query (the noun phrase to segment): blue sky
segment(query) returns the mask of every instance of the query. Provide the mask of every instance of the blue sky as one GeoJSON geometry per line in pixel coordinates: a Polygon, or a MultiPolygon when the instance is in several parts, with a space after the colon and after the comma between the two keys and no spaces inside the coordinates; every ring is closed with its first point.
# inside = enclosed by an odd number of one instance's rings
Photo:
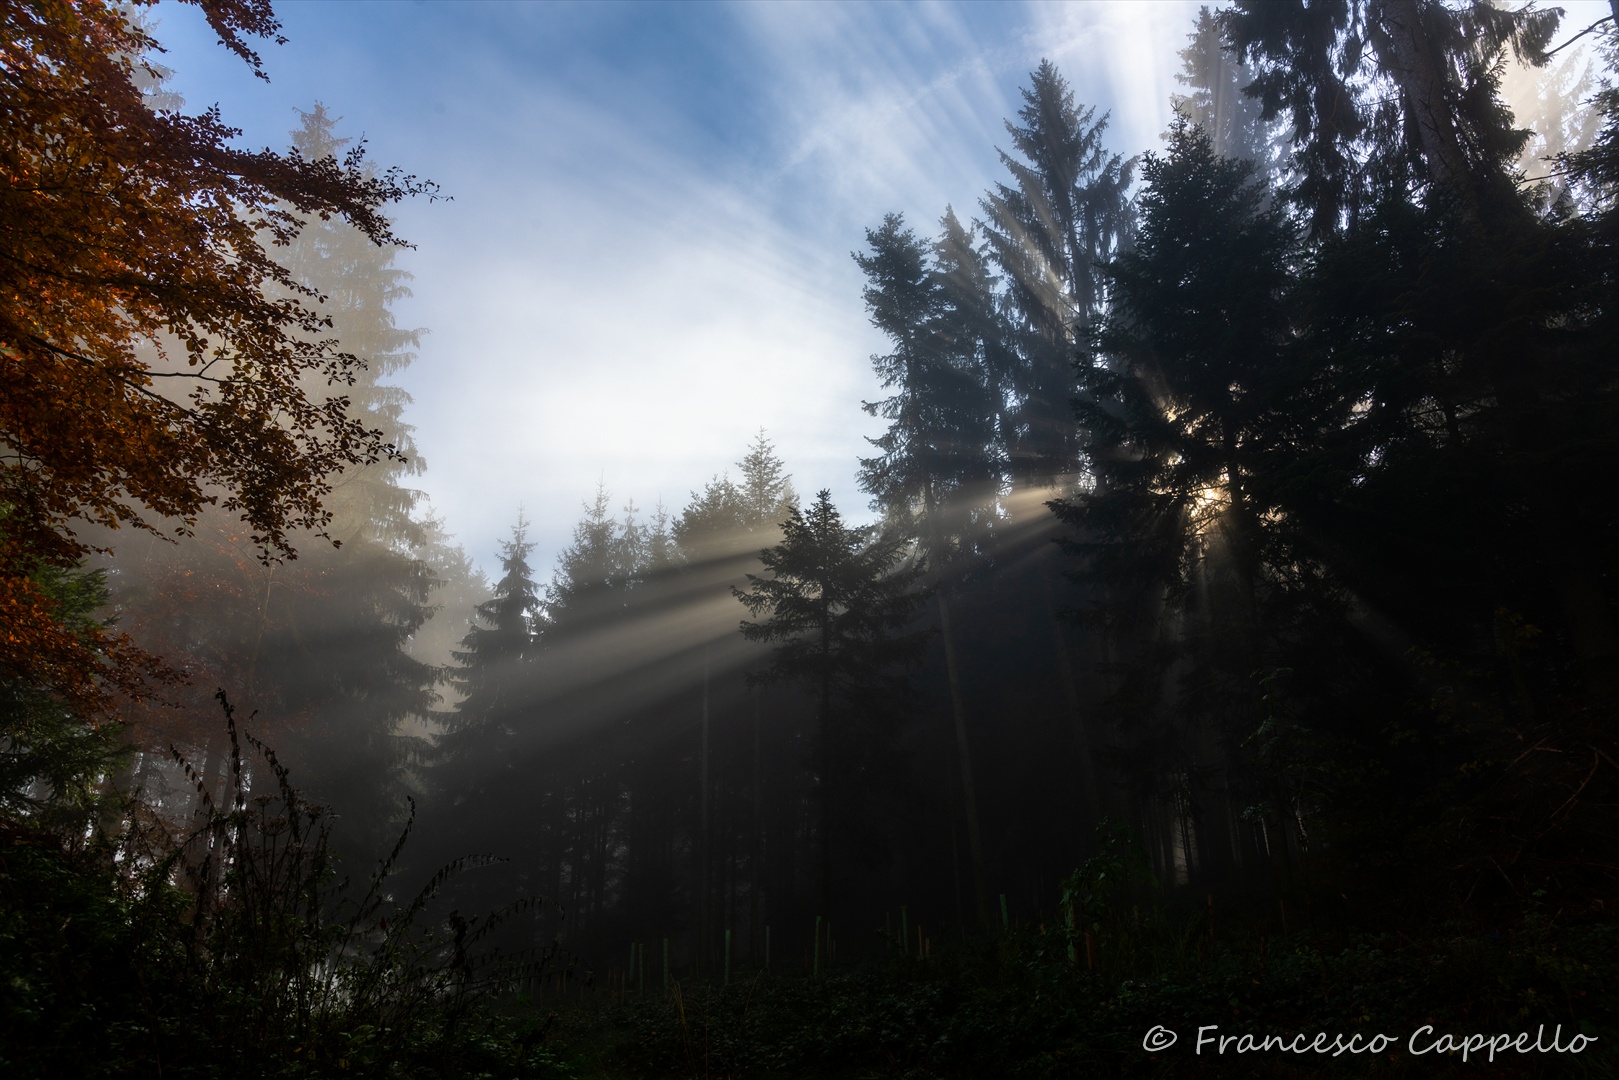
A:
{"type": "Polygon", "coordinates": [[[827,486],[850,517],[869,516],[853,474],[878,426],[858,405],[881,394],[867,360],[884,342],[867,324],[851,252],[890,210],[929,232],[950,203],[966,218],[1002,169],[995,154],[1029,73],[1044,56],[1058,63],[1082,103],[1111,113],[1111,148],[1127,155],[1157,147],[1196,3],[762,3],[594,4],[281,2],[286,45],[262,45],[268,85],[217,44],[194,8],[165,1],[155,12],[173,83],[193,111],[215,103],[251,146],[285,147],[299,110],[324,102],[346,136],[366,137],[373,159],[436,180],[455,201],[399,206],[397,231],[418,245],[399,259],[414,276],[414,296],[397,307],[400,325],[427,329],[416,363],[396,380],[415,398],[408,415],[428,470],[418,481],[464,546],[488,570],[522,503],[539,545],[535,565],[549,569],[600,478],[619,504],[681,509],[693,488],[739,459],[757,428],[766,427],[803,494],[827,486]]]}

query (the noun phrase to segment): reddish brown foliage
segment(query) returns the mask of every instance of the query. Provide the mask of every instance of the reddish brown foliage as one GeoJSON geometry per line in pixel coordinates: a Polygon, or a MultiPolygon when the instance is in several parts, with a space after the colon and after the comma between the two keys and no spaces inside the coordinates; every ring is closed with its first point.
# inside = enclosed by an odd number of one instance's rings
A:
{"type": "MultiPolygon", "coordinates": [[[[342,216],[379,244],[398,243],[380,209],[390,201],[431,188],[394,172],[368,177],[358,149],[344,160],[238,149],[216,110],[195,117],[154,110],[137,83],[154,41],[103,0],[0,0],[0,616],[0,664],[12,675],[81,700],[100,675],[128,682],[129,645],[105,635],[68,635],[54,627],[49,602],[29,580],[30,565],[69,566],[89,552],[75,525],[189,530],[203,507],[215,502],[240,517],[263,558],[292,554],[288,535],[301,527],[323,536],[328,477],[348,466],[397,456],[397,450],[356,418],[347,395],[309,391],[351,385],[361,361],[337,348],[311,294],[273,258],[309,217],[342,216]]],[[[267,0],[197,0],[226,46],[259,68],[242,35],[273,38],[278,27],[267,0]]]]}

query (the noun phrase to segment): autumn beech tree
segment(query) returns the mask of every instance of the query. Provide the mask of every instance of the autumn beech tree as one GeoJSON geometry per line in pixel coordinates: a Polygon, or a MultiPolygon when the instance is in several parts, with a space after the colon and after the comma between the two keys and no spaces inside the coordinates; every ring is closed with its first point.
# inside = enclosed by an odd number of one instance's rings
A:
{"type": "MultiPolygon", "coordinates": [[[[107,675],[127,681],[129,649],[98,628],[64,631],[39,580],[42,569],[71,567],[90,551],[86,525],[186,534],[208,504],[236,513],[263,559],[292,558],[295,529],[325,536],[330,478],[343,469],[399,457],[381,432],[367,427],[344,388],[353,385],[364,363],[338,347],[315,290],[298,282],[278,258],[310,219],[342,218],[378,245],[400,245],[381,210],[409,193],[436,196],[435,187],[399,173],[366,170],[362,146],[339,158],[240,149],[216,108],[195,116],[157,108],[141,87],[157,72],[147,60],[159,46],[122,7],[96,0],[0,0],[0,548],[0,662],[9,677],[54,688],[82,704],[98,705],[107,675]]],[[[196,0],[223,44],[265,77],[249,38],[282,41],[269,0],[196,0]]]]}

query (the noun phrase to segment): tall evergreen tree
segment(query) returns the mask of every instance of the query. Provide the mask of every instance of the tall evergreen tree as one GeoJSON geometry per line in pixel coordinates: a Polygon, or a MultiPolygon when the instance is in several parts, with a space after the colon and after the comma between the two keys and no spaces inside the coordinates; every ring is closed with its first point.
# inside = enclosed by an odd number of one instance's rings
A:
{"type": "MultiPolygon", "coordinates": [[[[396,455],[350,467],[335,477],[325,505],[332,544],[307,534],[297,536],[304,555],[296,561],[259,561],[253,540],[231,514],[216,509],[201,515],[193,536],[174,544],[132,544],[118,561],[113,599],[124,620],[191,675],[183,712],[143,708],[136,715],[140,739],[155,747],[172,741],[192,749],[204,764],[224,761],[211,693],[223,685],[239,705],[255,710],[259,726],[313,797],[336,806],[348,821],[337,841],[352,856],[385,848],[402,818],[408,771],[422,746],[420,731],[435,702],[435,668],[411,655],[410,642],[431,615],[432,570],[413,551],[426,539],[412,513],[421,494],[404,484],[420,468],[402,412],[409,398],[386,380],[410,362],[419,332],[398,328],[390,306],[409,292],[391,248],[378,248],[362,230],[335,218],[310,221],[278,255],[288,275],[284,287],[320,297],[328,324],[317,331],[358,360],[336,387],[322,377],[306,376],[305,396],[314,401],[343,395],[357,421],[386,440],[396,455]]],[[[292,134],[294,149],[307,160],[336,160],[347,143],[318,104],[292,134]]]]}
{"type": "Polygon", "coordinates": [[[820,912],[831,916],[832,834],[848,811],[848,798],[855,792],[861,752],[871,753],[890,735],[883,729],[903,706],[905,694],[897,675],[918,659],[926,633],[906,630],[922,597],[916,590],[922,572],[918,567],[902,568],[906,544],[894,536],[871,537],[867,529],[845,526],[827,490],[821,490],[807,512],[794,507],[785,523],[783,541],[761,553],[765,575],[748,574],[748,588],[733,591],[756,621],[743,621],[741,634],[749,640],[775,645],[766,677],[802,685],[813,697],[817,720],[816,745],[820,912]]]}
{"type": "Polygon", "coordinates": [[[854,256],[867,277],[864,297],[872,323],[889,337],[895,351],[871,359],[884,388],[895,392],[884,401],[864,404],[866,411],[891,422],[884,435],[868,440],[882,453],[862,460],[860,481],[893,532],[918,543],[930,570],[940,579],[934,593],[939,615],[979,918],[987,915],[984,851],[955,636],[950,617],[949,585],[964,573],[989,523],[996,480],[990,463],[996,409],[984,363],[984,316],[979,297],[961,287],[984,281],[981,269],[965,261],[973,246],[952,213],[947,213],[940,245],[956,258],[947,275],[931,265],[929,249],[894,213],[887,216],[879,229],[866,232],[871,253],[854,256]]]}
{"type": "MultiPolygon", "coordinates": [[[[890,339],[894,352],[871,357],[874,369],[890,397],[862,405],[869,414],[890,421],[885,434],[869,440],[881,453],[861,461],[860,482],[894,527],[916,536],[934,567],[947,567],[987,529],[996,482],[991,462],[996,404],[983,363],[982,311],[969,306],[979,297],[962,295],[955,281],[934,266],[934,252],[895,214],[889,214],[879,229],[866,232],[870,253],[854,256],[868,280],[863,295],[872,323],[890,339]]],[[[946,214],[944,246],[959,258],[972,248],[953,214],[946,214]]],[[[949,269],[959,278],[971,276],[976,268],[958,263],[949,269]]]]}
{"type": "MultiPolygon", "coordinates": [[[[1136,748],[1138,796],[1163,800],[1206,832],[1223,832],[1230,805],[1205,805],[1198,774],[1224,768],[1259,711],[1256,673],[1278,662],[1273,639],[1284,580],[1307,576],[1280,510],[1278,464],[1318,431],[1298,378],[1289,286],[1298,265],[1296,239],[1283,209],[1271,206],[1254,162],[1217,157],[1209,134],[1183,116],[1174,123],[1166,156],[1147,155],[1137,246],[1111,263],[1114,307],[1099,327],[1080,374],[1079,424],[1096,478],[1094,489],[1051,506],[1076,532],[1068,547],[1086,557],[1083,573],[1092,611],[1134,667],[1113,700],[1128,744],[1136,748]]],[[[1190,872],[1196,860],[1191,827],[1177,822],[1178,862],[1190,872]]],[[[1203,844],[1208,852],[1230,851],[1229,837],[1203,844]]]]}
{"type": "MultiPolygon", "coordinates": [[[[1429,532],[1426,547],[1460,544],[1480,528],[1506,530],[1520,566],[1540,565],[1540,581],[1513,603],[1537,607],[1533,592],[1555,596],[1554,616],[1590,691],[1606,694],[1619,684],[1619,634],[1604,568],[1609,562],[1605,514],[1582,495],[1590,477],[1551,447],[1600,444],[1611,397],[1593,351],[1584,275],[1564,233],[1540,217],[1512,166],[1526,139],[1499,95],[1501,63],[1509,51],[1531,64],[1542,63],[1559,11],[1418,0],[1376,0],[1360,8],[1240,4],[1223,16],[1228,39],[1260,73],[1255,86],[1270,116],[1290,107],[1294,119],[1298,192],[1325,244],[1321,261],[1322,347],[1339,367],[1341,387],[1364,398],[1369,422],[1357,424],[1358,454],[1380,478],[1395,461],[1410,470],[1387,494],[1429,487],[1457,497],[1410,508],[1429,532]],[[1487,508],[1517,507],[1500,521],[1487,508]]],[[[1416,594],[1435,598],[1429,620],[1448,607],[1434,587],[1467,591],[1459,560],[1423,576],[1416,594]]],[[[1490,621],[1482,600],[1472,621],[1490,621]]],[[[1612,458],[1600,452],[1581,456],[1592,462],[1612,458]]],[[[1415,546],[1401,562],[1423,560],[1415,546]]]]}
{"type": "Polygon", "coordinates": [[[1071,412],[1072,366],[1078,331],[1104,309],[1104,284],[1099,267],[1127,244],[1130,226],[1127,195],[1134,164],[1107,152],[1102,142],[1107,120],[1075,105],[1072,91],[1049,59],[1032,74],[1019,115],[1022,126],[1006,123],[1017,157],[1002,150],[1000,155],[1014,182],[998,185],[982,200],[990,251],[1004,275],[1018,336],[1020,361],[1012,387],[1019,403],[1008,447],[1014,477],[1021,483],[1051,487],[1079,467],[1071,412]]]}
{"type": "MultiPolygon", "coordinates": [[[[440,679],[447,679],[453,656],[474,624],[477,608],[490,598],[490,582],[465,551],[446,530],[444,518],[430,512],[421,519],[422,542],[412,549],[412,554],[428,566],[434,577],[428,600],[433,616],[411,637],[408,647],[409,655],[440,672],[440,679]]],[[[452,709],[460,700],[446,702],[452,709]]]]}
{"type": "Polygon", "coordinates": [[[1313,4],[1298,0],[1274,4],[1242,0],[1219,16],[1228,43],[1257,76],[1249,90],[1264,106],[1266,120],[1286,113],[1293,129],[1295,197],[1309,210],[1315,235],[1335,234],[1392,191],[1406,192],[1434,182],[1477,212],[1480,200],[1507,205],[1517,201],[1507,169],[1526,139],[1499,98],[1500,60],[1508,48],[1530,63],[1543,64],[1545,49],[1560,20],[1560,9],[1506,8],[1479,1],[1453,5],[1437,0],[1372,0],[1313,4]]]}
{"type": "Polygon", "coordinates": [[[798,500],[784,463],[761,427],[741,461],[737,463],[739,481],[736,485],[741,504],[741,518],[744,526],[754,533],[776,531],[798,500]]]}
{"type": "Polygon", "coordinates": [[[512,800],[525,784],[525,729],[534,722],[534,667],[538,646],[535,625],[540,609],[539,592],[527,559],[535,546],[526,537],[527,522],[520,515],[509,540],[502,543],[502,576],[493,587],[492,596],[476,608],[476,619],[455,655],[458,666],[449,677],[460,698],[453,712],[443,719],[444,730],[436,745],[432,780],[455,843],[464,853],[486,849],[491,837],[509,833],[520,818],[512,816],[520,804],[512,800]]]}

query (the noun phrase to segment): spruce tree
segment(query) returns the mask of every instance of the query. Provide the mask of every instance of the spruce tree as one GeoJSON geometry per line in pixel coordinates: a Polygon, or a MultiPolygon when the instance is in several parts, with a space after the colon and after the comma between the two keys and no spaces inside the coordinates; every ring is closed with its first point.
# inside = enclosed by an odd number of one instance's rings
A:
{"type": "Polygon", "coordinates": [[[741,462],[737,463],[739,482],[735,485],[741,504],[740,516],[744,526],[754,533],[775,531],[786,518],[792,506],[797,505],[797,496],[784,463],[761,427],[741,462]]]}
{"type": "MultiPolygon", "coordinates": [[[[287,286],[318,296],[329,323],[318,332],[358,360],[339,385],[311,375],[303,392],[313,401],[344,395],[349,412],[396,451],[396,455],[352,466],[335,477],[325,504],[330,541],[300,533],[301,558],[264,562],[234,514],[216,508],[201,515],[192,535],[174,544],[132,543],[118,559],[113,594],[126,625],[191,676],[179,711],[136,707],[137,738],[154,749],[174,741],[210,770],[224,760],[213,692],[222,686],[253,719],[248,728],[274,745],[311,797],[333,806],[347,821],[335,838],[343,853],[367,860],[391,841],[406,812],[404,794],[435,699],[436,667],[412,655],[411,640],[430,617],[434,571],[415,554],[425,537],[413,514],[420,494],[405,483],[420,468],[402,412],[409,398],[386,380],[412,360],[418,333],[398,327],[391,306],[407,292],[408,275],[394,264],[394,251],[373,244],[364,232],[334,217],[311,220],[277,256],[287,270],[287,286]]],[[[334,119],[318,104],[291,135],[295,151],[308,160],[337,159],[348,142],[336,134],[334,119]]]]}
{"type": "Polygon", "coordinates": [[[449,675],[459,700],[452,712],[442,718],[430,776],[442,820],[431,826],[444,834],[439,852],[445,859],[487,850],[496,837],[512,835],[512,828],[523,816],[525,788],[531,778],[526,773],[526,729],[536,722],[534,666],[538,645],[534,626],[539,613],[539,591],[527,559],[535,546],[526,537],[527,522],[520,514],[510,539],[502,543],[502,575],[493,588],[491,597],[477,606],[475,619],[454,657],[458,666],[449,675]]]}
{"type": "Polygon", "coordinates": [[[973,246],[952,213],[947,212],[941,246],[955,258],[947,274],[933,265],[929,249],[894,213],[887,216],[879,229],[866,232],[871,252],[854,256],[867,278],[864,297],[873,325],[888,335],[895,351],[871,359],[884,388],[895,392],[884,401],[864,404],[865,411],[891,421],[884,435],[869,440],[882,454],[862,460],[860,481],[893,533],[915,541],[939,584],[933,592],[939,615],[979,918],[986,916],[987,894],[984,854],[955,633],[950,616],[949,586],[967,573],[991,521],[996,480],[990,466],[996,410],[985,365],[982,297],[970,288],[983,283],[982,268],[969,261],[973,246]]]}
{"type": "Polygon", "coordinates": [[[1146,157],[1137,246],[1110,264],[1114,306],[1098,328],[1079,373],[1078,421],[1096,480],[1092,490],[1051,504],[1059,518],[1074,529],[1067,546],[1086,558],[1080,574],[1092,616],[1125,661],[1112,701],[1138,797],[1148,801],[1149,818],[1172,806],[1178,819],[1169,826],[1189,873],[1209,854],[1230,852],[1229,769],[1234,749],[1252,734],[1263,692],[1259,674],[1278,663],[1275,639],[1286,580],[1307,576],[1282,505],[1278,464],[1297,454],[1299,440],[1313,437],[1311,401],[1300,392],[1291,303],[1298,244],[1283,209],[1270,204],[1254,162],[1217,157],[1209,134],[1182,115],[1171,130],[1167,155],[1146,157]]]}
{"type": "Polygon", "coordinates": [[[1356,534],[1339,548],[1368,554],[1352,574],[1362,587],[1380,589],[1404,566],[1412,587],[1391,598],[1440,640],[1485,634],[1497,609],[1548,611],[1589,693],[1606,696],[1619,684],[1619,629],[1605,583],[1612,531],[1605,508],[1583,494],[1606,461],[1612,401],[1589,315],[1612,306],[1592,299],[1580,223],[1545,219],[1513,166],[1527,139],[1498,93],[1507,54],[1541,65],[1561,14],[1555,9],[1454,6],[1429,0],[1378,0],[1355,19],[1341,5],[1316,8],[1241,3],[1222,16],[1228,40],[1260,74],[1254,88],[1271,116],[1289,110],[1294,123],[1296,195],[1323,241],[1315,284],[1318,348],[1341,393],[1365,410],[1334,464],[1345,475],[1366,474],[1344,497],[1352,504],[1387,497],[1380,512],[1408,523],[1405,529],[1358,532],[1357,520],[1318,503],[1312,525],[1356,534]],[[1490,600],[1471,585],[1482,575],[1497,584],[1490,600]],[[1497,553],[1480,548],[1475,537],[1497,535],[1497,553]],[[1437,497],[1411,500],[1418,489],[1437,497]]]}
{"type": "Polygon", "coordinates": [[[1102,311],[1105,298],[1100,266],[1127,245],[1130,227],[1127,194],[1134,163],[1108,153],[1102,141],[1107,119],[1075,104],[1071,88],[1048,59],[1033,72],[1019,115],[1022,125],[1006,124],[1017,156],[1001,151],[1001,161],[1012,175],[1012,184],[998,183],[982,202],[991,254],[1004,275],[1020,356],[1012,386],[1019,406],[1007,444],[1013,476],[1021,485],[1050,486],[1062,483],[1079,465],[1069,401],[1072,396],[1072,364],[1078,332],[1102,311]]]}
{"type": "Polygon", "coordinates": [[[732,590],[755,620],[741,623],[745,639],[775,646],[764,677],[803,686],[813,700],[817,724],[815,768],[818,783],[819,913],[831,915],[832,831],[848,827],[862,759],[892,737],[892,722],[908,705],[904,671],[918,660],[927,633],[908,629],[922,597],[917,590],[922,570],[905,566],[906,546],[901,539],[846,525],[824,488],[806,511],[794,507],[785,523],[783,541],[760,554],[765,574],[748,574],[748,588],[732,590]]]}
{"type": "Polygon", "coordinates": [[[1210,8],[1201,8],[1187,46],[1179,52],[1183,70],[1175,77],[1189,92],[1170,96],[1173,110],[1208,132],[1215,155],[1254,162],[1258,179],[1273,180],[1282,162],[1284,132],[1276,118],[1266,119],[1263,103],[1245,92],[1258,75],[1226,46],[1220,19],[1210,8]]]}

